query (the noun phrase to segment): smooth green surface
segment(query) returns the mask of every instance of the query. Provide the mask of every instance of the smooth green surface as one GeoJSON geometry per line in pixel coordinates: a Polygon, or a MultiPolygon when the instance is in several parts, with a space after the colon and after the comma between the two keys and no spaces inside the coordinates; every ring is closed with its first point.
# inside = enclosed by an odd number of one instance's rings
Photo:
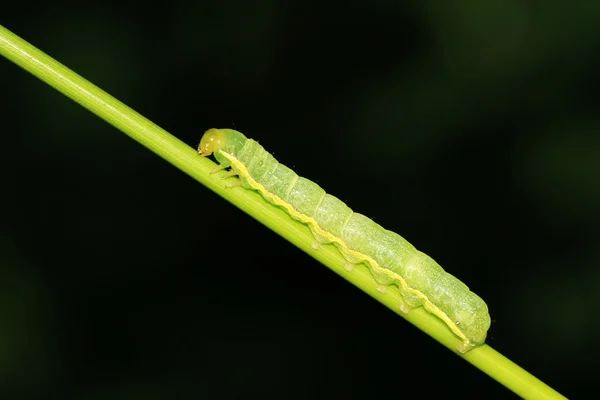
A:
{"type": "MultiPolygon", "coordinates": [[[[212,161],[198,156],[196,151],[111,96],[6,29],[0,25],[0,51],[2,55],[94,113],[122,131],[135,140],[255,218],[403,317],[453,351],[459,343],[443,323],[421,309],[416,310],[406,317],[399,311],[400,295],[394,291],[380,293],[374,280],[364,267],[358,267],[350,274],[343,269],[344,261],[340,253],[332,246],[325,246],[315,252],[311,246],[313,241],[309,228],[291,219],[284,211],[270,205],[256,193],[241,188],[227,189],[219,177],[208,173],[216,166],[212,161]]],[[[565,398],[551,388],[485,344],[464,355],[457,354],[523,398],[534,399],[565,398]]],[[[468,391],[468,385],[463,387],[459,384],[454,390],[468,391]]]]}

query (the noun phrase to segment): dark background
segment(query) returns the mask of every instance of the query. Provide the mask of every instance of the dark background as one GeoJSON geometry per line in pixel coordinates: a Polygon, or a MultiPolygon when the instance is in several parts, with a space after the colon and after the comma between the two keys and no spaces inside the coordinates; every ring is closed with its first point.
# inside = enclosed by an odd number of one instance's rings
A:
{"type": "MultiPolygon", "coordinates": [[[[235,128],[260,141],[277,158],[388,229],[395,230],[467,284],[487,302],[493,321],[487,343],[568,397],[579,398],[597,385],[600,288],[600,76],[600,3],[549,1],[390,2],[386,1],[339,2],[222,0],[111,5],[21,2],[4,11],[2,24],[194,147],[208,127],[235,128]]],[[[1,398],[153,399],[310,398],[387,398],[414,397],[511,398],[513,394],[305,254],[100,119],[8,61],[1,58],[2,180],[0,239],[0,391],[1,398]]]]}

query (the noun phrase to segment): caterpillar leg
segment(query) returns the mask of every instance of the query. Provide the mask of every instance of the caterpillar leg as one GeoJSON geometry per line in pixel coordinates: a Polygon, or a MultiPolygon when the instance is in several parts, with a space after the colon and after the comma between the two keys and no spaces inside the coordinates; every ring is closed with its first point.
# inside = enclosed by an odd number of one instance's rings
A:
{"type": "Polygon", "coordinates": [[[232,188],[243,185],[242,184],[241,182],[238,178],[235,182],[229,183],[226,185],[224,186],[229,189],[232,188]]]}
{"type": "Polygon", "coordinates": [[[376,290],[381,293],[385,293],[386,291],[386,287],[382,285],[377,285],[376,290]]]}
{"type": "Polygon", "coordinates": [[[228,167],[226,167],[221,164],[219,165],[214,169],[210,171],[210,174],[214,174],[226,168],[228,167]]]}
{"type": "Polygon", "coordinates": [[[462,343],[457,346],[457,351],[463,354],[467,353],[467,352],[475,347],[471,344],[466,343],[462,343]]]}
{"type": "Polygon", "coordinates": [[[382,270],[377,270],[371,267],[370,266],[370,271],[374,278],[378,284],[387,286],[390,285],[395,281],[394,277],[385,272],[379,272],[382,270]]]}
{"type": "MultiPolygon", "coordinates": [[[[238,175],[237,171],[233,170],[231,170],[222,175],[220,179],[225,179],[238,175]]],[[[233,182],[229,183],[224,187],[229,188],[233,188],[242,185],[240,179],[237,179],[233,182]]],[[[219,169],[217,169],[213,171],[217,173],[219,169]]],[[[223,169],[224,168],[219,168],[221,169],[223,169]]]]}
{"type": "Polygon", "coordinates": [[[400,309],[404,314],[408,315],[411,310],[414,308],[405,303],[403,303],[400,305],[400,309]]]}
{"type": "Polygon", "coordinates": [[[237,171],[231,170],[221,176],[221,179],[226,179],[226,178],[238,175],[237,171]]]}
{"type": "Polygon", "coordinates": [[[353,271],[354,267],[354,264],[352,264],[348,262],[346,262],[344,266],[344,269],[349,272],[353,271]]]}
{"type": "Polygon", "coordinates": [[[407,314],[413,309],[422,306],[422,305],[419,299],[414,295],[405,289],[401,288],[399,288],[404,302],[401,306],[401,311],[407,314]]]}
{"type": "Polygon", "coordinates": [[[309,227],[315,239],[316,243],[318,243],[318,245],[330,243],[330,240],[318,233],[314,226],[311,224],[309,224],[309,227]]]}
{"type": "Polygon", "coordinates": [[[321,244],[317,241],[315,241],[317,240],[313,241],[311,245],[312,249],[317,250],[320,248],[321,244]]]}

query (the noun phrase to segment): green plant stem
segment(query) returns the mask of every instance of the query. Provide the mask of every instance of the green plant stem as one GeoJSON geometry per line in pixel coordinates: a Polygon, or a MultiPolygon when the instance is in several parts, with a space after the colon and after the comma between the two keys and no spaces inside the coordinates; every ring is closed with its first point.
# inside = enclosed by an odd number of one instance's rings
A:
{"type": "MultiPolygon", "coordinates": [[[[306,226],[292,219],[282,210],[269,204],[258,194],[240,187],[227,189],[219,174],[208,173],[216,167],[213,162],[198,155],[196,151],[144,117],[5,28],[0,25],[0,54],[100,117],[256,219],[403,317],[464,359],[523,398],[532,399],[560,399],[564,397],[486,344],[463,355],[455,351],[459,341],[440,320],[419,308],[406,315],[400,312],[401,297],[397,290],[387,289],[384,294],[377,290],[378,285],[366,268],[358,266],[350,273],[343,268],[345,261],[337,249],[329,245],[323,246],[317,250],[312,248],[313,236],[306,226]]],[[[457,387],[458,392],[467,390],[457,387]]]]}

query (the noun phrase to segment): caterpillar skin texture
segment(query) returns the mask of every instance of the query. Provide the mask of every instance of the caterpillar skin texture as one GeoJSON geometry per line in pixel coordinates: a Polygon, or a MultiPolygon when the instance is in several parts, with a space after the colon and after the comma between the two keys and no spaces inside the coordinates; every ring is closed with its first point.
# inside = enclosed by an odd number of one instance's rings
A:
{"type": "Polygon", "coordinates": [[[220,165],[217,170],[231,167],[230,175],[239,175],[243,188],[259,191],[266,200],[285,209],[292,217],[308,225],[318,243],[334,243],[350,264],[365,263],[377,282],[382,285],[396,284],[405,302],[399,307],[407,314],[411,309],[422,306],[430,313],[441,319],[462,342],[456,350],[465,353],[474,347],[484,343],[491,321],[486,303],[463,283],[445,271],[432,258],[418,250],[398,234],[387,230],[365,216],[354,212],[340,200],[328,194],[319,186],[306,178],[300,177],[291,169],[280,163],[257,142],[234,130],[226,129],[209,129],[202,138],[197,152],[203,156],[214,155],[220,165]]]}

